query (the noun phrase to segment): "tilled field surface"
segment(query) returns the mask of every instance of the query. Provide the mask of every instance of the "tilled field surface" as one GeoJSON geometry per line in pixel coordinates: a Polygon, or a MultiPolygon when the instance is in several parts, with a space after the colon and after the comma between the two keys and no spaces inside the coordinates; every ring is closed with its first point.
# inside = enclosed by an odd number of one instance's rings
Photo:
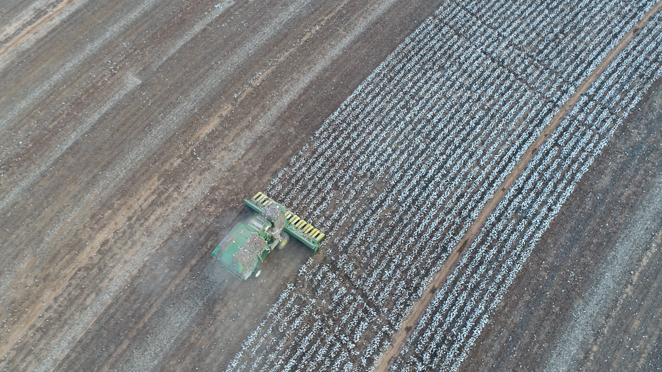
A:
{"type": "Polygon", "coordinates": [[[259,281],[239,282],[212,260],[209,253],[231,226],[246,215],[241,199],[263,189],[320,125],[387,55],[440,6],[436,1],[420,1],[409,7],[397,7],[393,1],[144,1],[33,1],[0,4],[0,165],[0,322],[0,369],[16,371],[72,370],[218,370],[226,366],[309,256],[309,249],[297,244],[268,258],[259,281]]]}
{"type": "Polygon", "coordinates": [[[657,96],[649,91],[662,74],[662,1],[442,1],[423,1],[401,6],[394,1],[181,2],[169,1],[118,2],[45,0],[27,4],[9,3],[2,8],[5,25],[0,34],[0,211],[2,217],[0,270],[1,366],[9,370],[162,370],[317,371],[507,369],[550,368],[659,366],[655,299],[644,293],[656,291],[659,236],[659,153],[655,151],[657,96]],[[318,255],[310,258],[303,244],[268,256],[260,280],[237,281],[208,255],[221,236],[248,213],[240,201],[261,189],[328,234],[318,255]],[[540,329],[545,352],[529,353],[540,329]],[[632,323],[627,322],[632,300],[641,306],[632,323]],[[604,202],[628,194],[618,209],[604,202]],[[575,281],[569,289],[560,281],[568,271],[575,281]],[[630,163],[614,154],[633,149],[630,163]],[[585,260],[586,273],[568,268],[585,260]],[[591,199],[595,214],[582,218],[591,199]],[[629,340],[614,344],[609,335],[629,340]]]}

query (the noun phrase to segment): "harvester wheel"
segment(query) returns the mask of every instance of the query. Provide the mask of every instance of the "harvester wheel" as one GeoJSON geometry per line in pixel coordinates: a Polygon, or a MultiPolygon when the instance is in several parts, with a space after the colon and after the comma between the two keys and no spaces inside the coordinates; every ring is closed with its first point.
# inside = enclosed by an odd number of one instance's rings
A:
{"type": "Polygon", "coordinates": [[[282,239],[277,246],[277,249],[280,250],[284,248],[287,244],[289,241],[290,235],[284,232],[281,232],[281,235],[282,239]]]}
{"type": "Polygon", "coordinates": [[[255,271],[254,276],[255,278],[259,277],[261,273],[262,269],[261,271],[261,268],[259,268],[255,271]]]}

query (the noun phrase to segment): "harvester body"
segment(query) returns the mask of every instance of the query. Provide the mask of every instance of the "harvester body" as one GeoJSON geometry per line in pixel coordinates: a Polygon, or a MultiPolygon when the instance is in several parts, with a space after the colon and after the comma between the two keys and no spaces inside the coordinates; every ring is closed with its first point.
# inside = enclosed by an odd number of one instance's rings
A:
{"type": "Polygon", "coordinates": [[[245,281],[252,275],[258,276],[260,272],[259,266],[274,248],[281,248],[285,246],[288,240],[288,234],[300,241],[316,252],[325,234],[263,193],[259,192],[253,198],[244,200],[245,204],[258,213],[246,222],[241,222],[234,226],[230,233],[222,240],[211,254],[216,258],[234,274],[245,281]]]}

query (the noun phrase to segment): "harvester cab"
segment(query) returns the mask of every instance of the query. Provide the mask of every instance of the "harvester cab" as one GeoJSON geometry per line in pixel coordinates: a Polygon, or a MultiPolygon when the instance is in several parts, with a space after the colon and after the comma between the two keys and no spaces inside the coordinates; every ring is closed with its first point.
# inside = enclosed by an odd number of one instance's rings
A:
{"type": "Polygon", "coordinates": [[[260,191],[253,198],[244,200],[245,204],[257,213],[248,220],[235,225],[228,235],[224,237],[211,254],[238,277],[245,280],[252,276],[258,277],[261,272],[259,266],[271,251],[285,247],[290,237],[294,237],[316,252],[325,234],[260,191]]]}

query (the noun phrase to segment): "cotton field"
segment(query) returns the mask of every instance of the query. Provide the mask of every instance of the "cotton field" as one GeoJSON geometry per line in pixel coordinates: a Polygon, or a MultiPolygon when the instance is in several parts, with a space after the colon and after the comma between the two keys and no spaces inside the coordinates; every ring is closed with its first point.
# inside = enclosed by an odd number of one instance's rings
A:
{"type": "MultiPolygon", "coordinates": [[[[330,233],[321,256],[311,257],[235,357],[228,370],[251,371],[321,370],[328,371],[365,371],[374,367],[419,297],[518,162],[577,90],[654,5],[654,1],[558,1],[545,3],[534,1],[448,1],[400,45],[350,96],[271,183],[266,192],[330,233]]],[[[457,370],[536,243],[581,178],[646,91],[662,72],[662,16],[657,12],[587,89],[507,192],[433,300],[391,367],[393,371],[457,370]]]]}

